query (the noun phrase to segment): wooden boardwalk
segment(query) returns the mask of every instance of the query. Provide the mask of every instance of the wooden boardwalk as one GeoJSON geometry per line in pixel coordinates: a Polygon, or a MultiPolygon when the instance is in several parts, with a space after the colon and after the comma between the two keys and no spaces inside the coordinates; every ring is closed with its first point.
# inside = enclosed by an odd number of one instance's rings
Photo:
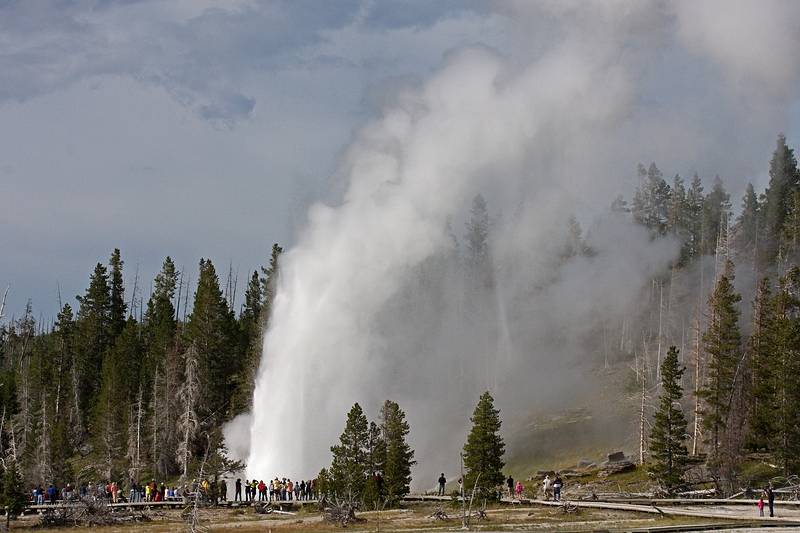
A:
{"type": "MultiPolygon", "coordinates": [[[[302,508],[307,505],[315,505],[319,502],[316,500],[290,500],[286,501],[258,502],[232,501],[231,500],[218,502],[214,507],[225,508],[232,508],[253,507],[258,504],[264,504],[268,503],[274,509],[285,511],[290,511],[302,508]]],[[[108,507],[114,509],[144,510],[167,509],[181,509],[192,503],[181,499],[171,499],[166,501],[154,502],[127,502],[109,503],[108,507]]],[[[74,506],[74,504],[67,502],[59,502],[55,504],[28,505],[24,510],[23,514],[41,513],[49,509],[53,509],[64,508],[74,506]]],[[[206,501],[203,505],[211,505],[206,501]]]]}

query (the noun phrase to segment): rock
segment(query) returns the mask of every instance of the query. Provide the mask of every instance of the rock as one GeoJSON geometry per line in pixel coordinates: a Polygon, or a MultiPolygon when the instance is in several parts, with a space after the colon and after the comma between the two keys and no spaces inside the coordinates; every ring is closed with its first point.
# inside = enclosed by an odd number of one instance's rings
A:
{"type": "Polygon", "coordinates": [[[626,461],[626,458],[624,452],[620,451],[616,451],[618,452],[612,452],[607,455],[609,463],[610,462],[619,462],[626,461]]]}
{"type": "Polygon", "coordinates": [[[594,464],[593,462],[587,459],[580,459],[577,464],[577,468],[588,468],[594,464]]]}
{"type": "Polygon", "coordinates": [[[637,467],[632,461],[626,460],[622,461],[610,462],[603,467],[601,469],[598,473],[598,477],[606,477],[615,474],[633,470],[637,467]]]}

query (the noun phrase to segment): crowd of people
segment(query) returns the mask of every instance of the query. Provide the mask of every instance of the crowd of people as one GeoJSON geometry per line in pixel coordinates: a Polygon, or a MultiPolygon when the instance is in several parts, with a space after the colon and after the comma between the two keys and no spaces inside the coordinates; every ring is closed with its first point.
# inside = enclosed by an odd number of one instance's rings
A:
{"type": "Polygon", "coordinates": [[[35,505],[54,504],[60,501],[68,502],[80,499],[87,499],[111,503],[179,501],[199,495],[206,500],[211,499],[218,502],[227,500],[227,485],[225,480],[195,480],[181,486],[169,486],[163,482],[159,483],[154,478],[149,482],[143,483],[134,480],[130,481],[127,491],[117,481],[110,481],[103,483],[90,483],[76,487],[72,484],[68,483],[59,488],[56,484],[49,484],[46,489],[40,484],[32,487],[30,493],[30,502],[35,505]]]}
{"type": "Polygon", "coordinates": [[[234,501],[240,501],[251,502],[256,501],[263,502],[286,501],[306,501],[318,499],[317,483],[316,479],[293,482],[290,478],[276,478],[270,481],[245,479],[243,484],[241,479],[236,479],[234,501]]]}

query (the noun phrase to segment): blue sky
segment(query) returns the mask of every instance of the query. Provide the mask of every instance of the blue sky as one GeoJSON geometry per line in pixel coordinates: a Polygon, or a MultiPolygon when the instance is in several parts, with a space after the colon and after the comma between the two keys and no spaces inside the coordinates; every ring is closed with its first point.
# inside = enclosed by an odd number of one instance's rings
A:
{"type": "MultiPolygon", "coordinates": [[[[358,127],[377,114],[399,91],[428,77],[451,51],[467,46],[484,46],[513,63],[534,60],[587,16],[581,3],[460,1],[253,1],[249,0],[101,1],[0,1],[0,288],[11,284],[8,314],[20,313],[28,297],[47,320],[55,314],[58,286],[65,301],[83,292],[94,263],[107,260],[112,248],[121,247],[129,287],[137,268],[146,288],[167,253],[194,279],[199,258],[210,256],[222,273],[232,264],[242,288],[249,273],[265,261],[273,241],[290,245],[303,225],[307,207],[314,201],[336,202],[344,185],[337,176],[337,161],[358,127]]],[[[796,71],[767,80],[787,64],[770,57],[765,71],[754,70],[762,61],[731,52],[730,35],[745,16],[732,18],[718,30],[691,26],[703,13],[684,14],[657,1],[631,15],[624,2],[611,2],[611,20],[630,18],[633,30],[623,29],[625,58],[640,89],[627,128],[640,133],[649,119],[655,123],[652,144],[638,143],[618,152],[618,173],[633,176],[636,160],[656,160],[666,174],[699,172],[707,179],[720,172],[737,196],[748,179],[764,185],[767,158],[778,131],[786,131],[794,146],[799,143],[796,71]]],[[[755,28],[749,43],[767,41],[786,13],[780,11],[755,28]]],[[[780,1],[776,6],[794,15],[795,5],[780,1]]],[[[796,49],[797,35],[790,35],[788,53],[796,49]]]]}

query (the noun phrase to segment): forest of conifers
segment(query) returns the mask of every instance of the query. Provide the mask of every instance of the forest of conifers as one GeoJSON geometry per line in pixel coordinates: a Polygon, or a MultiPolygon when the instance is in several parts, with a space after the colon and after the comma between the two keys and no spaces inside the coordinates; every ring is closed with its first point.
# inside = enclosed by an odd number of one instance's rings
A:
{"type": "MultiPolygon", "coordinates": [[[[118,479],[191,475],[207,452],[220,455],[222,424],[248,409],[261,352],[262,332],[268,321],[282,248],[275,244],[266,265],[250,275],[242,303],[236,308],[236,288],[230,274],[223,284],[211,260],[201,260],[195,284],[167,256],[146,299],[139,278],[127,292],[123,282],[123,256],[115,248],[107,263],[93,266],[85,292],[73,301],[61,302],[57,319],[51,324],[36,323],[30,304],[21,315],[0,320],[0,458],[14,461],[28,483],[85,479],[118,479]]],[[[760,195],[750,184],[735,210],[721,178],[704,183],[696,174],[688,183],[678,175],[668,182],[655,164],[638,167],[639,185],[630,202],[619,196],[610,207],[616,216],[630,217],[650,231],[653,239],[675,239],[681,244],[678,258],[644,290],[644,304],[621,324],[616,360],[628,365],[646,394],[657,394],[658,363],[673,343],[681,349],[681,363],[687,366],[684,382],[690,431],[686,441],[694,453],[706,453],[719,476],[733,478],[741,457],[752,451],[771,454],[786,472],[796,471],[800,458],[800,385],[795,377],[800,371],[800,271],[795,267],[800,251],[800,173],[794,153],[781,135],[769,164],[769,185],[760,195]]],[[[562,236],[570,246],[564,257],[592,254],[575,219],[562,236]]]]}

